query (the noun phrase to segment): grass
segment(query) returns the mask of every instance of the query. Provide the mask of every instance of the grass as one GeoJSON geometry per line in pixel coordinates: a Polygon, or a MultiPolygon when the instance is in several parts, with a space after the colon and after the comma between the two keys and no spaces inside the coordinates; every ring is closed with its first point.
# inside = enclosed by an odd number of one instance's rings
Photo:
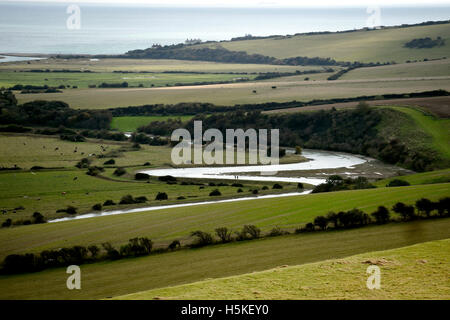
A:
{"type": "MultiPolygon", "coordinates": [[[[279,58],[283,58],[299,56],[332,58],[339,61],[382,62],[394,61],[400,63],[410,60],[418,60],[450,57],[450,24],[441,24],[443,25],[421,26],[402,28],[385,29],[370,31],[361,31],[346,33],[336,33],[317,35],[304,35],[294,36],[282,39],[276,38],[226,42],[222,42],[219,44],[229,50],[238,51],[245,51],[250,54],[256,53],[279,58]],[[446,42],[445,46],[428,49],[410,49],[402,46],[411,39],[429,37],[435,38],[440,35],[446,42]]],[[[202,46],[214,46],[218,44],[203,44],[202,46]]]]}
{"type": "Polygon", "coordinates": [[[178,60],[156,59],[101,59],[98,61],[90,61],[87,59],[67,59],[49,58],[49,59],[24,62],[4,63],[0,64],[0,70],[5,71],[43,69],[60,70],[64,69],[75,70],[88,70],[98,72],[109,73],[115,71],[121,71],[138,72],[142,71],[151,72],[177,71],[188,72],[197,72],[199,71],[212,73],[216,72],[230,72],[241,73],[246,72],[250,73],[281,72],[294,72],[298,70],[302,71],[322,68],[319,66],[284,66],[276,65],[254,64],[218,63],[213,62],[178,60]]]}
{"type": "Polygon", "coordinates": [[[382,135],[392,136],[396,136],[400,141],[404,142],[411,148],[426,150],[429,149],[435,150],[442,159],[441,166],[446,166],[450,160],[450,119],[443,118],[439,118],[429,113],[427,113],[417,108],[393,106],[381,107],[401,112],[401,114],[391,113],[386,120],[385,118],[380,126],[382,135]],[[397,123],[393,127],[392,123],[397,123]],[[393,121],[395,117],[397,121],[393,121]]]}
{"type": "MultiPolygon", "coordinates": [[[[450,219],[433,220],[375,226],[345,231],[298,235],[292,235],[267,239],[214,246],[199,249],[183,250],[140,258],[91,264],[81,266],[81,290],[67,290],[66,285],[67,276],[65,268],[47,270],[39,273],[0,277],[0,299],[99,299],[124,295],[154,289],[190,283],[215,278],[220,278],[266,270],[285,265],[298,265],[332,259],[339,259],[362,253],[397,248],[427,241],[445,239],[449,237],[450,219]]],[[[404,276],[409,278],[420,277],[415,271],[404,276]]],[[[291,286],[296,284],[278,283],[280,291],[285,286],[291,286]]],[[[18,241],[21,237],[10,237],[10,241],[18,241]]],[[[442,259],[437,257],[430,261],[434,266],[435,259],[442,259]]],[[[362,278],[367,277],[363,269],[362,278]]],[[[105,231],[112,232],[104,225],[105,231]]],[[[330,283],[333,278],[327,278],[330,283]]]]}
{"type": "MultiPolygon", "coordinates": [[[[58,248],[63,246],[97,244],[108,241],[115,245],[120,245],[137,236],[145,236],[151,238],[157,245],[166,245],[174,239],[185,241],[191,231],[200,230],[212,232],[216,227],[227,227],[236,231],[246,224],[254,224],[265,232],[276,226],[284,228],[295,228],[313,220],[315,216],[327,214],[331,210],[338,211],[358,208],[369,213],[374,211],[378,206],[383,205],[390,208],[394,204],[399,201],[411,204],[423,197],[435,200],[449,195],[450,183],[392,188],[381,188],[286,197],[202,205],[188,208],[175,208],[94,218],[19,227],[0,230],[0,258],[12,253],[25,252],[39,252],[45,249],[58,248]]],[[[72,192],[68,192],[67,196],[87,198],[91,197],[91,205],[100,202],[101,197],[117,199],[119,195],[131,193],[132,188],[126,192],[121,188],[119,193],[113,184],[108,184],[92,179],[89,184],[85,184],[72,192]],[[88,190],[90,195],[84,195],[88,190]]],[[[1,193],[5,200],[9,196],[19,204],[23,202],[23,183],[16,186],[3,183],[1,193]]],[[[36,203],[37,193],[42,192],[43,183],[34,187],[29,184],[27,195],[36,203]]],[[[47,186],[48,197],[54,197],[59,206],[62,205],[60,192],[51,190],[53,182],[47,186]]],[[[172,189],[165,185],[164,189],[172,197],[172,189]]],[[[138,195],[149,195],[143,190],[138,195]]],[[[154,193],[149,196],[154,199],[154,193]]]]}
{"type": "Polygon", "coordinates": [[[148,124],[155,121],[165,121],[169,119],[181,119],[182,121],[186,121],[190,120],[193,116],[125,116],[121,117],[115,117],[112,119],[111,126],[112,129],[116,129],[123,132],[132,132],[136,131],[136,129],[140,127],[148,124]]]}
{"type": "Polygon", "coordinates": [[[433,241],[396,249],[371,252],[344,258],[296,266],[279,268],[220,279],[202,281],[180,286],[158,289],[118,297],[114,299],[129,300],[167,299],[199,300],[212,299],[258,300],[325,299],[387,299],[391,300],[416,299],[450,299],[450,282],[446,275],[450,266],[450,239],[433,241]],[[366,285],[367,278],[366,267],[372,263],[378,264],[381,271],[381,289],[369,290],[366,285]]]}
{"type": "Polygon", "coordinates": [[[394,177],[377,181],[373,184],[379,187],[383,187],[387,185],[391,181],[395,179],[400,179],[408,182],[412,185],[444,183],[450,182],[450,169],[444,169],[442,170],[438,170],[427,172],[419,173],[415,173],[415,174],[397,177],[394,177]]]}
{"type": "Polygon", "coordinates": [[[223,81],[232,82],[243,77],[253,79],[255,75],[218,74],[168,73],[154,73],[150,74],[136,73],[67,73],[61,72],[53,73],[0,71],[0,87],[11,87],[17,84],[30,85],[46,85],[53,87],[61,85],[70,86],[76,86],[79,88],[88,88],[89,84],[99,86],[102,82],[111,83],[120,83],[127,82],[130,87],[136,87],[140,85],[147,88],[152,86],[161,87],[168,85],[172,86],[178,83],[188,84],[198,82],[219,82],[223,81]]]}
{"type": "Polygon", "coordinates": [[[404,63],[377,67],[357,68],[343,75],[340,79],[345,80],[372,79],[380,79],[403,78],[418,77],[422,78],[429,77],[448,77],[450,73],[450,59],[445,59],[441,60],[412,63],[404,63]]]}
{"type": "Polygon", "coordinates": [[[219,105],[230,105],[248,103],[299,101],[309,101],[315,99],[340,98],[353,97],[367,95],[378,95],[392,93],[419,92],[439,89],[450,90],[450,79],[441,79],[419,80],[415,79],[367,80],[361,80],[349,81],[345,80],[329,81],[304,81],[302,77],[296,81],[287,78],[265,81],[202,86],[156,88],[100,89],[79,89],[75,90],[69,89],[61,93],[29,94],[16,94],[18,101],[22,103],[34,100],[59,100],[67,102],[73,108],[101,109],[115,107],[124,107],[132,105],[157,104],[172,104],[184,102],[207,102],[219,105]],[[271,89],[274,85],[277,89],[271,89]]]}

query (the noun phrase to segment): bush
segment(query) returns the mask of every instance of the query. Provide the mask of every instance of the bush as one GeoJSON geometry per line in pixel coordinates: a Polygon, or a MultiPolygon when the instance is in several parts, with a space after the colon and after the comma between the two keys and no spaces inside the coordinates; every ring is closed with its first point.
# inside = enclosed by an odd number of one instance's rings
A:
{"type": "Polygon", "coordinates": [[[174,182],[178,180],[175,177],[168,175],[166,176],[162,176],[157,178],[159,179],[157,180],[165,182],[172,181],[174,182]]]}
{"type": "Polygon", "coordinates": [[[272,189],[283,189],[283,186],[277,183],[273,185],[272,189]]]}
{"type": "Polygon", "coordinates": [[[108,242],[104,243],[102,243],[102,247],[104,248],[107,253],[106,255],[107,257],[108,258],[112,260],[116,260],[121,258],[121,256],[118,250],[117,250],[108,242]]]}
{"type": "Polygon", "coordinates": [[[217,189],[213,190],[212,192],[210,192],[209,196],[221,196],[221,192],[217,189]]]}
{"type": "Polygon", "coordinates": [[[147,174],[143,173],[136,173],[135,176],[135,180],[149,180],[150,178],[151,177],[147,174]]]}
{"type": "Polygon", "coordinates": [[[34,212],[32,216],[34,220],[33,222],[34,224],[38,224],[45,223],[46,221],[46,220],[42,214],[38,212],[34,212]]]}
{"type": "Polygon", "coordinates": [[[85,174],[92,176],[96,176],[100,174],[100,173],[104,171],[105,170],[101,167],[94,166],[92,167],[88,167],[88,172],[85,174]]]}
{"type": "Polygon", "coordinates": [[[68,214],[69,214],[73,215],[77,213],[77,208],[72,206],[68,206],[66,210],[65,208],[65,212],[68,214]]]}
{"type": "Polygon", "coordinates": [[[90,165],[92,161],[90,159],[86,158],[82,158],[75,166],[78,168],[88,168],[90,165]]]}
{"type": "Polygon", "coordinates": [[[135,203],[144,203],[148,201],[147,197],[143,196],[138,196],[140,197],[136,197],[134,200],[135,203]]]}
{"type": "Polygon", "coordinates": [[[200,231],[195,231],[191,233],[191,237],[195,237],[197,238],[195,242],[193,244],[194,247],[199,247],[209,245],[213,243],[213,238],[211,234],[206,232],[200,231]]]}
{"type": "Polygon", "coordinates": [[[240,187],[237,191],[237,193],[242,193],[243,191],[240,187]]]}
{"type": "Polygon", "coordinates": [[[229,229],[225,227],[221,227],[221,228],[214,229],[217,236],[218,236],[222,243],[230,242],[231,240],[231,231],[227,230],[229,229]]]}
{"type": "Polygon", "coordinates": [[[116,176],[121,176],[125,174],[126,174],[126,170],[123,168],[118,168],[112,173],[116,176]]]}
{"type": "Polygon", "coordinates": [[[109,206],[116,205],[116,203],[112,200],[106,200],[103,204],[103,206],[109,206]]]}
{"type": "Polygon", "coordinates": [[[405,186],[409,186],[410,184],[409,182],[399,179],[395,179],[391,181],[385,186],[388,187],[394,187],[405,186]]]}
{"type": "Polygon", "coordinates": [[[169,250],[174,250],[182,246],[181,245],[181,244],[179,240],[175,240],[171,242],[168,247],[169,250]]]}
{"type": "Polygon", "coordinates": [[[115,160],[113,159],[111,159],[106,161],[105,160],[104,165],[114,165],[115,164],[115,160]]]}
{"type": "Polygon", "coordinates": [[[318,227],[322,230],[325,230],[328,224],[328,219],[326,217],[322,216],[317,216],[314,220],[314,225],[318,227]]]}
{"type": "Polygon", "coordinates": [[[118,203],[121,204],[133,204],[135,203],[134,199],[132,195],[126,195],[122,197],[120,202],[118,203]]]}
{"type": "Polygon", "coordinates": [[[164,192],[158,192],[157,197],[156,195],[155,200],[168,200],[168,195],[164,192]]]}
{"type": "Polygon", "coordinates": [[[96,211],[101,211],[102,209],[102,205],[100,203],[96,203],[98,204],[93,205],[92,209],[96,211]]]}
{"type": "Polygon", "coordinates": [[[401,216],[404,221],[411,220],[415,217],[414,207],[412,206],[405,205],[405,204],[401,202],[397,202],[393,207],[393,211],[397,213],[401,216]]]}
{"type": "Polygon", "coordinates": [[[263,186],[262,189],[263,190],[267,190],[270,189],[266,186],[263,186]]]}
{"type": "Polygon", "coordinates": [[[12,220],[9,218],[2,223],[2,227],[10,227],[12,224],[12,220]]]}
{"type": "Polygon", "coordinates": [[[297,184],[297,188],[300,189],[304,189],[304,187],[303,182],[302,184],[301,182],[297,184]]]}
{"type": "Polygon", "coordinates": [[[249,235],[247,236],[251,239],[255,239],[260,237],[261,230],[255,226],[253,225],[244,225],[242,232],[242,234],[249,235]]]}
{"type": "Polygon", "coordinates": [[[96,245],[92,245],[87,248],[90,253],[92,258],[96,258],[96,257],[100,250],[96,245]]]}
{"type": "Polygon", "coordinates": [[[252,194],[258,194],[259,190],[258,192],[258,189],[254,189],[252,192],[252,194]]]}
{"type": "Polygon", "coordinates": [[[434,208],[435,207],[433,202],[428,199],[424,198],[417,200],[415,204],[419,212],[426,215],[426,217],[429,217],[431,213],[431,212],[434,208]]]}
{"type": "Polygon", "coordinates": [[[274,227],[269,233],[268,235],[269,237],[285,235],[285,234],[289,234],[289,232],[285,231],[284,232],[281,228],[277,227],[274,227]]]}
{"type": "Polygon", "coordinates": [[[374,218],[377,223],[380,224],[384,224],[390,221],[390,214],[388,209],[387,208],[383,206],[379,206],[377,210],[371,214],[374,218]]]}

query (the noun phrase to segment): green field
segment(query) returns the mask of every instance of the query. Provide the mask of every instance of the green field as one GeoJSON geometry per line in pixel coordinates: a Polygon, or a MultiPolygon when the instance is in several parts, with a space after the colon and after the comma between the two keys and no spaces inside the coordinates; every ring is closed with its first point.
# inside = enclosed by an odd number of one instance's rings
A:
{"type": "Polygon", "coordinates": [[[416,108],[393,106],[385,107],[402,113],[392,113],[388,114],[379,126],[382,135],[390,137],[396,137],[412,148],[419,150],[434,150],[441,158],[441,167],[445,167],[450,161],[450,119],[440,118],[416,108]],[[392,123],[396,124],[394,127],[392,123]]]}
{"type": "Polygon", "coordinates": [[[444,169],[442,170],[438,170],[427,172],[417,173],[410,175],[403,176],[384,179],[377,181],[373,184],[379,187],[383,187],[387,185],[391,181],[395,179],[400,179],[408,182],[412,185],[426,184],[445,183],[450,182],[450,169],[444,169]]]}
{"type": "MultiPolygon", "coordinates": [[[[62,222],[17,227],[0,230],[0,258],[12,253],[22,252],[39,252],[45,249],[58,248],[63,246],[97,244],[108,241],[115,245],[120,245],[135,237],[146,236],[154,240],[156,245],[166,245],[175,239],[186,241],[191,231],[199,230],[210,231],[224,226],[236,231],[246,224],[254,224],[266,232],[276,226],[293,229],[313,220],[315,216],[327,214],[331,210],[338,211],[358,208],[367,212],[373,212],[380,205],[390,207],[397,202],[413,203],[424,196],[434,200],[450,195],[450,183],[439,184],[392,188],[383,188],[325,193],[307,195],[212,204],[189,207],[172,208],[160,210],[62,222]]],[[[90,184],[85,183],[86,189],[82,186],[67,194],[76,197],[92,198],[91,205],[99,202],[101,197],[117,199],[117,197],[131,192],[124,192],[123,186],[118,193],[112,184],[102,184],[93,179],[90,184]],[[84,195],[89,189],[90,195],[84,195]]],[[[2,184],[2,203],[16,201],[23,204],[23,190],[8,184],[2,184]]],[[[52,191],[52,186],[48,186],[49,197],[54,197],[56,205],[62,205],[60,191],[52,191]]],[[[41,189],[29,187],[27,193],[31,201],[38,202],[36,198],[42,188],[40,183],[41,189]]],[[[170,187],[180,188],[176,186],[163,186],[171,197],[170,187]]],[[[142,192],[136,195],[150,195],[144,192],[144,183],[142,192]]],[[[151,198],[156,194],[150,194],[151,198]]]]}
{"type": "Polygon", "coordinates": [[[367,95],[378,95],[392,93],[403,93],[427,91],[441,89],[450,90],[450,79],[432,79],[426,80],[414,79],[348,80],[326,81],[304,81],[303,77],[295,81],[289,77],[265,81],[197,86],[157,88],[86,89],[66,90],[62,93],[28,94],[16,94],[19,103],[42,99],[47,100],[58,100],[66,102],[73,108],[101,109],[115,107],[123,107],[157,103],[170,104],[185,102],[207,102],[219,105],[230,105],[248,103],[299,101],[309,101],[315,99],[340,98],[353,97],[367,95]]]}
{"type": "Polygon", "coordinates": [[[297,266],[285,266],[261,272],[257,272],[225,278],[197,282],[185,285],[146,291],[117,297],[114,299],[127,300],[172,299],[183,300],[227,299],[242,300],[253,300],[257,299],[270,300],[317,299],[394,299],[398,300],[409,299],[450,299],[450,281],[446,275],[450,267],[450,239],[428,242],[397,249],[370,252],[341,259],[336,259],[297,266]],[[381,270],[381,289],[369,290],[365,284],[369,276],[366,272],[367,262],[377,264],[381,270]]]}
{"type": "MultiPolygon", "coordinates": [[[[331,259],[340,259],[358,254],[407,246],[422,242],[449,238],[450,219],[433,220],[375,226],[345,231],[295,235],[213,246],[200,249],[182,250],[164,254],[157,254],[140,258],[91,264],[81,266],[82,277],[81,290],[67,290],[66,285],[67,276],[65,268],[48,270],[37,273],[12,276],[0,276],[0,299],[97,299],[120,296],[132,293],[178,285],[216,278],[220,278],[266,270],[287,265],[291,266],[331,259]]],[[[281,289],[292,285],[281,281],[276,283],[281,289]]],[[[415,271],[404,276],[410,279],[419,276],[415,271]]],[[[442,261],[436,258],[428,260],[434,265],[434,261],[442,261]]],[[[20,242],[20,237],[9,238],[20,242]]],[[[320,281],[312,276],[311,281],[320,281]]],[[[103,230],[111,232],[105,225],[103,230]]],[[[364,272],[361,277],[368,277],[364,272]]],[[[47,236],[53,237],[53,232],[47,236]]],[[[329,283],[333,280],[327,277],[329,283]]],[[[440,289],[435,294],[441,293],[440,289]]],[[[414,291],[421,289],[416,287],[414,291]]]]}
{"type": "Polygon", "coordinates": [[[121,117],[115,117],[112,119],[111,126],[112,129],[116,129],[123,132],[132,132],[136,131],[136,129],[140,127],[148,124],[155,121],[165,121],[169,119],[175,119],[173,120],[180,119],[184,122],[189,120],[193,117],[191,116],[136,116],[125,116],[121,117]]]}
{"type": "Polygon", "coordinates": [[[404,63],[384,66],[360,68],[355,69],[343,75],[340,79],[345,80],[372,79],[412,78],[447,77],[450,75],[450,59],[441,60],[412,63],[404,63]]]}
{"type": "Polygon", "coordinates": [[[255,64],[220,63],[212,62],[179,60],[157,59],[101,59],[98,61],[91,61],[88,59],[66,59],[51,58],[43,60],[38,60],[26,62],[13,62],[0,64],[0,71],[28,70],[39,69],[61,70],[65,69],[72,70],[88,70],[96,72],[109,73],[115,71],[121,71],[138,72],[142,71],[151,72],[177,71],[188,72],[196,72],[221,73],[229,72],[240,73],[255,73],[278,72],[290,72],[323,69],[319,66],[287,66],[277,65],[255,64]]]}
{"type": "Polygon", "coordinates": [[[17,84],[42,86],[47,85],[51,87],[57,87],[61,85],[68,86],[76,86],[79,88],[88,88],[89,84],[99,86],[102,82],[109,83],[119,84],[127,81],[129,87],[137,87],[140,85],[147,88],[152,86],[159,87],[172,86],[178,83],[187,84],[192,84],[196,82],[233,82],[244,78],[252,80],[255,76],[251,75],[221,74],[167,73],[79,73],[51,72],[47,73],[35,72],[22,72],[0,71],[0,87],[11,87],[17,84]]]}
{"type": "Polygon", "coordinates": [[[394,61],[398,63],[402,63],[408,60],[418,60],[450,57],[450,24],[426,26],[417,26],[405,28],[398,28],[342,33],[334,33],[318,35],[301,35],[284,38],[275,38],[226,42],[198,45],[202,46],[214,46],[219,45],[229,50],[236,51],[245,51],[250,54],[255,53],[278,58],[285,58],[298,56],[332,58],[338,61],[383,62],[394,61]],[[445,46],[428,49],[412,49],[403,47],[404,44],[412,39],[430,37],[434,39],[439,36],[446,40],[445,46]]]}

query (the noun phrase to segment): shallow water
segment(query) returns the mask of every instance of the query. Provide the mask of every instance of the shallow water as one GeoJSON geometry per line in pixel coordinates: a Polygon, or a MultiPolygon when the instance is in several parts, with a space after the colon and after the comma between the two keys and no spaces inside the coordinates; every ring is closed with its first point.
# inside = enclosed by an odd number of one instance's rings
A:
{"type": "MultiPolygon", "coordinates": [[[[144,170],[140,172],[155,176],[162,176],[169,175],[182,178],[235,179],[235,175],[228,175],[225,173],[252,172],[258,172],[271,174],[275,171],[310,170],[341,168],[351,168],[356,165],[364,163],[372,159],[361,156],[336,152],[313,150],[304,150],[302,155],[310,160],[309,161],[300,163],[273,165],[243,166],[229,167],[202,167],[171,169],[144,170]]],[[[52,223],[73,220],[139,212],[159,210],[173,208],[188,207],[208,204],[232,202],[260,199],[294,196],[309,194],[312,190],[308,190],[300,193],[290,193],[247,197],[214,201],[208,201],[148,207],[121,210],[117,210],[85,214],[73,217],[67,217],[48,221],[52,223]]],[[[296,178],[268,176],[244,176],[240,175],[239,180],[286,182],[302,182],[317,185],[326,181],[325,179],[311,178],[306,177],[296,178]]]]}
{"type": "Polygon", "coordinates": [[[351,168],[356,165],[364,163],[371,160],[362,156],[336,152],[313,150],[303,150],[302,155],[310,160],[308,161],[299,163],[272,165],[240,166],[216,167],[201,167],[142,170],[141,173],[145,173],[152,176],[164,176],[168,175],[179,178],[199,178],[236,180],[236,174],[239,180],[260,181],[305,183],[316,185],[326,182],[324,179],[305,177],[296,177],[296,178],[272,176],[274,172],[281,171],[312,170],[323,169],[346,168],[351,168]],[[252,172],[260,172],[261,176],[248,174],[252,172]],[[237,175],[245,171],[246,175],[237,175]]]}
{"type": "Polygon", "coordinates": [[[13,62],[24,61],[39,60],[44,59],[46,58],[34,57],[30,57],[16,56],[12,56],[0,55],[0,63],[13,62]]]}
{"type": "Polygon", "coordinates": [[[297,192],[293,193],[279,194],[259,196],[238,198],[213,201],[208,201],[188,203],[179,204],[171,205],[155,206],[139,208],[131,209],[108,211],[97,213],[84,214],[78,216],[61,218],[48,221],[50,223],[66,221],[98,217],[114,215],[139,212],[160,210],[164,209],[186,207],[196,206],[209,204],[220,203],[243,201],[259,199],[264,199],[282,197],[296,196],[303,195],[311,193],[311,190],[309,190],[299,193],[297,192]]]}

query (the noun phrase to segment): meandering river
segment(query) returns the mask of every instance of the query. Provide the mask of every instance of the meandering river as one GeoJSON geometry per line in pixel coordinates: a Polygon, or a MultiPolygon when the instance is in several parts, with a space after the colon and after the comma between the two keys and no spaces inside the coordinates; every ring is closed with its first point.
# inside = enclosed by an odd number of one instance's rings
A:
{"type": "MultiPolygon", "coordinates": [[[[310,178],[306,177],[296,178],[269,176],[252,176],[247,174],[253,172],[259,172],[262,174],[272,174],[278,171],[309,170],[343,168],[351,168],[356,165],[372,160],[362,156],[335,152],[315,150],[304,150],[302,155],[310,161],[298,163],[273,165],[244,166],[222,167],[204,167],[160,169],[144,170],[139,172],[148,174],[152,176],[164,176],[169,175],[179,178],[227,179],[235,180],[237,175],[244,172],[248,175],[239,175],[237,180],[265,181],[278,182],[299,182],[317,185],[324,182],[326,179],[310,178]]],[[[295,196],[309,194],[312,190],[307,191],[281,194],[257,196],[213,201],[208,201],[168,205],[119,210],[108,211],[97,213],[90,213],[77,216],[50,220],[51,223],[73,220],[140,212],[174,208],[197,206],[215,203],[221,203],[243,201],[281,197],[295,196]]]]}

